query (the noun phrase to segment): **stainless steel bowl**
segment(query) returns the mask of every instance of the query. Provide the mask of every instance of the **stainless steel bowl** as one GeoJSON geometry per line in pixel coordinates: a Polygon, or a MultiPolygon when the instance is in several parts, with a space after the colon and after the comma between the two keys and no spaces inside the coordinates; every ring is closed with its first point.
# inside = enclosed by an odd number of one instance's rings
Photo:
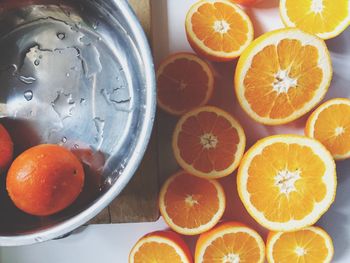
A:
{"type": "Polygon", "coordinates": [[[7,0],[0,3],[0,115],[1,121],[9,130],[15,142],[17,154],[29,147],[42,143],[50,143],[59,144],[70,149],[80,157],[86,168],[86,183],[82,194],[72,206],[57,215],[43,218],[29,216],[16,209],[8,197],[5,188],[5,176],[2,176],[0,202],[0,246],[15,246],[45,241],[59,237],[77,228],[95,216],[111,202],[123,189],[137,169],[149,140],[155,113],[155,81],[153,64],[150,49],[141,26],[125,0],[76,0],[64,1],[42,0],[21,0],[17,1],[7,0]]]}

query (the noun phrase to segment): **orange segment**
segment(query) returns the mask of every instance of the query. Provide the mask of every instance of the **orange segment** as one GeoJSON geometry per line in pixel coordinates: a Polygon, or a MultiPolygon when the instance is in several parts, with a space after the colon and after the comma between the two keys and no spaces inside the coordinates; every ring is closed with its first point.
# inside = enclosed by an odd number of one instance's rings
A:
{"type": "Polygon", "coordinates": [[[350,2],[347,0],[336,0],[338,1],[330,0],[280,0],[280,12],[282,20],[287,27],[297,27],[304,31],[318,36],[324,39],[329,39],[335,37],[344,31],[350,23],[350,2]]]}
{"type": "Polygon", "coordinates": [[[267,33],[257,39],[245,50],[238,63],[235,76],[235,88],[238,99],[243,109],[255,120],[264,124],[271,125],[281,124],[290,122],[302,116],[312,109],[323,97],[327,91],[332,77],[332,69],[328,50],[324,42],[316,37],[303,32],[297,29],[283,29],[267,33]]]}
{"type": "Polygon", "coordinates": [[[341,160],[350,158],[350,100],[339,98],[337,99],[333,99],[326,102],[317,108],[309,118],[306,125],[305,134],[318,140],[330,151],[336,160],[341,160]]]}
{"type": "Polygon", "coordinates": [[[219,221],[223,214],[225,209],[225,194],[223,189],[219,183],[213,180],[209,180],[196,177],[189,174],[186,172],[182,171],[169,178],[163,186],[160,193],[159,204],[161,214],[170,227],[176,232],[187,235],[194,235],[202,233],[213,227],[219,221]]]}
{"type": "Polygon", "coordinates": [[[336,183],[335,164],[329,152],[317,141],[306,137],[293,135],[279,135],[265,138],[254,145],[245,155],[240,166],[237,179],[239,196],[249,213],[263,226],[271,230],[280,231],[289,231],[302,228],[314,223],[327,211],[334,199],[336,190],[336,183]]]}
{"type": "Polygon", "coordinates": [[[192,261],[189,249],[182,239],[176,234],[169,231],[157,231],[149,234],[140,239],[135,245],[131,251],[129,255],[129,263],[166,263],[170,262],[175,263],[191,263],[192,261]]]}
{"type": "Polygon", "coordinates": [[[214,87],[214,74],[209,64],[194,54],[188,53],[177,53],[170,56],[162,62],[157,72],[157,80],[158,102],[159,107],[171,114],[176,115],[181,115],[197,107],[205,105],[208,102],[212,95],[214,87]]]}
{"type": "Polygon", "coordinates": [[[236,222],[227,222],[201,235],[197,241],[195,253],[195,262],[210,263],[235,262],[264,263],[265,254],[265,245],[262,239],[256,231],[236,222]]]}
{"type": "Polygon", "coordinates": [[[182,168],[194,175],[209,178],[216,178],[226,176],[232,173],[238,166],[244,152],[245,146],[245,137],[243,129],[239,123],[229,114],[215,107],[208,106],[196,109],[184,115],[179,121],[175,129],[173,140],[173,149],[176,159],[182,168]]]}
{"type": "Polygon", "coordinates": [[[333,243],[331,238],[322,228],[311,226],[298,231],[285,233],[283,232],[270,232],[268,237],[266,251],[267,249],[267,258],[269,263],[290,263],[307,262],[330,263],[334,253],[333,243]]]}
{"type": "Polygon", "coordinates": [[[188,12],[186,19],[186,31],[188,40],[193,49],[198,53],[209,59],[217,61],[224,61],[231,60],[239,56],[242,52],[253,39],[253,29],[252,24],[248,16],[238,6],[227,0],[216,0],[214,1],[202,0],[193,5],[188,12]]]}

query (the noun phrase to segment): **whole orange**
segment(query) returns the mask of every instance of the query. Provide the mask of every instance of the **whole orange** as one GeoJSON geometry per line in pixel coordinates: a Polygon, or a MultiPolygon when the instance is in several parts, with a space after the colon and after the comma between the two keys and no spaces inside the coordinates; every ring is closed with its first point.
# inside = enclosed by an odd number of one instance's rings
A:
{"type": "Polygon", "coordinates": [[[0,124],[0,173],[2,173],[9,165],[13,157],[13,142],[9,134],[5,128],[0,124]]]}
{"type": "Polygon", "coordinates": [[[60,146],[45,144],[28,149],[15,159],[10,168],[7,177],[6,186],[10,197],[16,206],[23,211],[29,214],[39,216],[46,216],[54,214],[66,208],[74,202],[82,190],[85,177],[83,167],[78,158],[68,150],[60,146]]]}

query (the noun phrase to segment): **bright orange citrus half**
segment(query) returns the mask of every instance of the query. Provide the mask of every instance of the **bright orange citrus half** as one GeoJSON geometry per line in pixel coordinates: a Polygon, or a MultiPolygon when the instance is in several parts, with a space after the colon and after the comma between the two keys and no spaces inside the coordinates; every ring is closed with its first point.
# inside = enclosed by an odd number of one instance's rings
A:
{"type": "Polygon", "coordinates": [[[211,60],[218,61],[228,61],[238,57],[254,38],[254,32],[253,27],[250,19],[245,12],[236,5],[228,0],[202,0],[195,3],[190,9],[187,14],[186,21],[186,31],[188,40],[192,48],[199,54],[211,60]]]}
{"type": "Polygon", "coordinates": [[[330,151],[335,159],[340,160],[350,158],[350,99],[338,98],[337,99],[333,99],[326,102],[317,108],[308,119],[305,130],[305,134],[318,140],[330,151]]]}
{"type": "Polygon", "coordinates": [[[129,263],[193,263],[192,258],[189,250],[187,246],[183,240],[176,234],[172,232],[168,231],[157,231],[149,234],[140,239],[135,245],[131,251],[129,255],[129,263]]]}
{"type": "Polygon", "coordinates": [[[257,232],[250,228],[240,223],[234,222],[227,222],[229,223],[224,223],[205,233],[200,236],[197,242],[195,253],[195,262],[204,263],[215,263],[232,262],[236,263],[240,262],[255,263],[263,263],[265,258],[265,245],[263,240],[257,232]]]}
{"type": "Polygon", "coordinates": [[[245,155],[242,161],[238,172],[237,181],[238,193],[243,203],[247,210],[254,219],[264,227],[273,231],[292,231],[300,229],[313,224],[329,209],[335,198],[337,181],[336,176],[335,163],[329,151],[319,142],[313,139],[307,137],[294,135],[277,135],[263,139],[255,144],[245,155]]]}
{"type": "Polygon", "coordinates": [[[184,171],[181,171],[169,178],[163,186],[160,193],[159,202],[160,211],[164,219],[173,230],[181,234],[188,235],[196,235],[204,232],[215,226],[221,218],[225,210],[226,202],[224,191],[222,187],[217,181],[205,179],[193,176],[184,171]]]}
{"type": "Polygon", "coordinates": [[[313,226],[312,227],[308,227],[298,231],[292,232],[271,232],[268,237],[266,250],[267,254],[268,263],[297,263],[301,262],[324,263],[330,263],[334,253],[333,243],[331,238],[323,229],[313,226]]]}
{"type": "Polygon", "coordinates": [[[175,115],[181,115],[197,107],[206,105],[213,93],[214,87],[214,74],[210,65],[205,61],[194,54],[188,53],[177,53],[170,56],[162,62],[157,72],[157,81],[158,103],[159,107],[169,113],[175,115]]]}
{"type": "Polygon", "coordinates": [[[173,149],[176,160],[183,169],[194,175],[206,178],[217,178],[226,176],[232,173],[238,166],[243,155],[245,148],[246,139],[243,128],[230,114],[216,107],[210,106],[206,106],[193,110],[182,116],[176,126],[173,138],[173,149]]]}

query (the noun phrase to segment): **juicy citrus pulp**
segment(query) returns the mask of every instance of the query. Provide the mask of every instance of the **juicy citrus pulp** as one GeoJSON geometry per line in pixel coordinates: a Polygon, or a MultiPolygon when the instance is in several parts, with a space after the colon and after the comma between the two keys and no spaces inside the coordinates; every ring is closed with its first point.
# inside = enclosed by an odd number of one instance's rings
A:
{"type": "Polygon", "coordinates": [[[232,173],[238,166],[244,152],[246,139],[243,128],[230,114],[218,108],[210,106],[206,106],[190,111],[181,118],[176,126],[173,138],[173,149],[175,157],[182,168],[194,175],[207,178],[216,178],[226,176],[232,173]]]}
{"type": "Polygon", "coordinates": [[[328,209],[334,200],[336,191],[336,179],[335,164],[331,155],[322,144],[313,139],[301,136],[291,135],[277,135],[263,139],[255,144],[245,155],[242,161],[238,172],[237,183],[239,196],[250,215],[259,223],[268,229],[275,231],[290,231],[299,229],[314,224],[328,209]]]}
{"type": "Polygon", "coordinates": [[[239,56],[242,52],[249,44],[253,39],[253,26],[248,16],[238,6],[227,0],[216,0],[212,1],[208,0],[201,0],[193,5],[188,12],[186,19],[186,33],[190,44],[195,51],[209,59],[217,61],[224,61],[231,60],[239,56]]]}
{"type": "Polygon", "coordinates": [[[11,138],[9,134],[2,124],[0,124],[0,173],[4,171],[9,166],[11,161],[13,157],[13,143],[11,138]]]}
{"type": "Polygon", "coordinates": [[[195,262],[202,263],[242,262],[257,263],[263,263],[265,256],[265,246],[264,242],[257,232],[237,222],[227,222],[201,235],[197,241],[195,253],[195,262]]]}
{"type": "Polygon", "coordinates": [[[333,243],[331,238],[322,228],[311,226],[298,231],[292,232],[271,232],[268,237],[266,249],[268,262],[271,263],[290,263],[307,262],[330,263],[334,253],[333,243]]]}
{"type": "Polygon", "coordinates": [[[344,31],[348,26],[350,22],[350,1],[346,0],[336,0],[338,1],[330,0],[280,0],[280,12],[282,20],[287,27],[297,27],[304,31],[318,36],[324,39],[329,39],[335,37],[344,31]]]}
{"type": "Polygon", "coordinates": [[[194,54],[188,53],[178,53],[168,57],[166,60],[162,62],[157,72],[157,80],[158,102],[159,107],[171,114],[177,115],[181,115],[197,107],[205,105],[211,97],[214,89],[214,74],[209,64],[194,54]]]}
{"type": "Polygon", "coordinates": [[[135,245],[131,251],[129,255],[129,263],[155,263],[153,262],[162,263],[191,263],[192,261],[189,249],[182,239],[177,235],[169,231],[157,231],[149,234],[140,239],[135,245]]]}
{"type": "Polygon", "coordinates": [[[348,99],[339,98],[327,101],[316,109],[309,118],[306,125],[305,132],[306,135],[314,138],[321,142],[332,154],[335,159],[340,160],[350,158],[350,100],[348,99]]]}
{"type": "Polygon", "coordinates": [[[311,110],[323,98],[329,87],[332,76],[332,68],[329,53],[326,44],[320,39],[314,36],[296,29],[281,29],[267,33],[256,39],[244,52],[240,58],[237,67],[235,77],[235,88],[238,99],[242,107],[250,117],[261,123],[269,125],[276,125],[290,122],[300,117],[311,110]]]}
{"type": "Polygon", "coordinates": [[[169,178],[163,186],[160,193],[159,202],[160,211],[164,219],[173,230],[184,235],[196,235],[204,232],[216,225],[221,218],[224,212],[226,203],[225,194],[223,189],[217,181],[200,178],[191,175],[186,172],[182,171],[169,178]]]}

